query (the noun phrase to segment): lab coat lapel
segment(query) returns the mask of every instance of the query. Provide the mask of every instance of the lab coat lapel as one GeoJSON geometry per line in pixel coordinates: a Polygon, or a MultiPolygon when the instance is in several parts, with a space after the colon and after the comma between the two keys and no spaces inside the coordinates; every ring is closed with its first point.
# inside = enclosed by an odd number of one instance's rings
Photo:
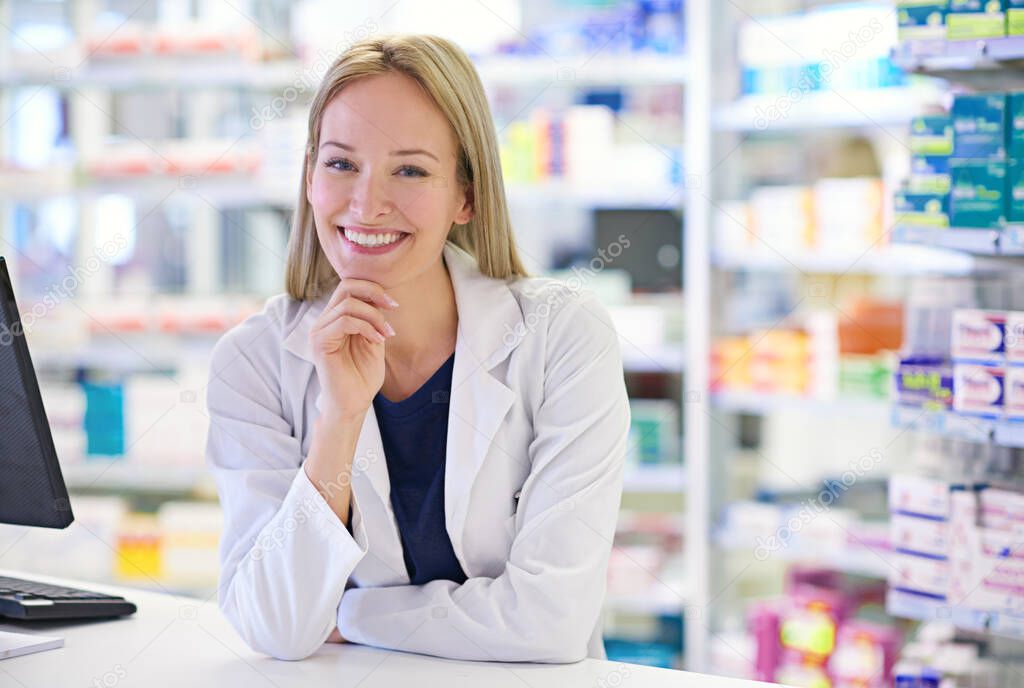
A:
{"type": "MultiPolygon", "coordinates": [[[[505,282],[481,275],[473,256],[450,242],[444,248],[444,258],[452,281],[458,312],[458,328],[449,407],[449,420],[446,449],[445,498],[446,526],[455,554],[467,575],[473,576],[473,567],[468,565],[462,543],[472,486],[499,429],[515,400],[515,393],[491,373],[521,341],[525,331],[523,317],[518,303],[505,282]]],[[[357,446],[352,475],[353,511],[353,533],[384,567],[379,574],[382,583],[400,584],[408,582],[400,537],[390,500],[390,482],[377,420],[371,404],[367,413],[357,446]]],[[[309,331],[331,296],[327,294],[313,301],[283,343],[284,348],[307,362],[313,374],[313,360],[308,341],[309,331]]]]}
{"type": "MultiPolygon", "coordinates": [[[[353,500],[352,517],[352,533],[357,542],[365,547],[370,554],[364,562],[361,578],[375,584],[403,584],[409,581],[396,521],[390,499],[390,485],[385,454],[373,405],[367,411],[356,447],[351,474],[351,487],[353,500]]],[[[308,339],[310,330],[331,297],[327,294],[311,302],[297,324],[283,341],[284,348],[302,359],[309,367],[310,376],[314,374],[315,366],[308,339]]],[[[319,384],[314,375],[313,383],[319,390],[319,384]]],[[[319,410],[319,393],[316,398],[319,410]]]]}
{"type": "Polygon", "coordinates": [[[491,374],[491,370],[505,359],[518,343],[523,322],[518,303],[505,283],[480,275],[473,257],[449,243],[444,254],[455,293],[459,320],[450,400],[446,455],[445,496],[446,526],[455,553],[467,575],[472,576],[462,544],[472,487],[482,464],[489,453],[495,436],[513,403],[516,394],[491,374]]]}

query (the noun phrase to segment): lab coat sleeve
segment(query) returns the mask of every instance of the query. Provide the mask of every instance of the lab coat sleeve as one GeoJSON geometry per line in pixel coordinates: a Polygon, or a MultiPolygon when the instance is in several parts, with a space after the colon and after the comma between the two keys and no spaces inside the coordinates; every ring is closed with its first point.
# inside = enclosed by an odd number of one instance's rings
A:
{"type": "Polygon", "coordinates": [[[210,421],[205,459],[215,479],[225,519],[220,549],[219,607],[250,648],[282,660],[305,659],[323,644],[335,625],[335,610],[349,577],[364,553],[302,469],[301,446],[282,414],[276,329],[261,313],[225,335],[214,348],[206,397],[210,421]]]}
{"type": "Polygon", "coordinates": [[[399,586],[347,590],[338,607],[338,629],[345,638],[353,642],[456,659],[499,661],[572,662],[586,658],[588,641],[598,622],[605,593],[607,569],[621,496],[623,467],[630,418],[618,340],[607,312],[592,296],[573,297],[550,317],[543,399],[534,415],[534,438],[529,449],[532,470],[523,486],[517,514],[517,529],[504,572],[494,578],[474,577],[459,585],[450,581],[434,581],[421,586],[399,586]]]}

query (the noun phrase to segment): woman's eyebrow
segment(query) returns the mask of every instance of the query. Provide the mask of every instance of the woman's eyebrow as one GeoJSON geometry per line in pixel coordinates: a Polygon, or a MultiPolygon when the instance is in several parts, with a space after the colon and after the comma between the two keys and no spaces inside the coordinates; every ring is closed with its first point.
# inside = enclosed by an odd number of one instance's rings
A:
{"type": "MultiPolygon", "coordinates": [[[[402,149],[389,152],[391,156],[414,155],[418,154],[428,156],[434,159],[435,161],[440,162],[439,158],[432,153],[424,149],[402,149]]],[[[321,143],[321,149],[329,145],[332,145],[354,153],[355,149],[349,145],[331,140],[321,143]]]]}

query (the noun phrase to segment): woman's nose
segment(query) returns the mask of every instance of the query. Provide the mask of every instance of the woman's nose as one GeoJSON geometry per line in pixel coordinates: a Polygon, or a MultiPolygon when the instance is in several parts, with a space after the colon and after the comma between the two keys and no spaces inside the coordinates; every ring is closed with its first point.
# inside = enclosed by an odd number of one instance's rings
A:
{"type": "Polygon", "coordinates": [[[367,173],[359,176],[353,191],[350,202],[352,212],[363,222],[369,222],[376,218],[389,212],[391,204],[385,183],[378,179],[378,175],[367,173]]]}

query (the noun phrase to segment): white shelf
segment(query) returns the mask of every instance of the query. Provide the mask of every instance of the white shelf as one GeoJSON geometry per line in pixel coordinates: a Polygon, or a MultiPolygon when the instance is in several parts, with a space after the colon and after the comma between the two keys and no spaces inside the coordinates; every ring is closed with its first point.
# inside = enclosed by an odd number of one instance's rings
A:
{"type": "Polygon", "coordinates": [[[746,96],[726,106],[718,108],[712,116],[712,126],[719,131],[767,132],[789,130],[861,127],[869,129],[890,125],[908,124],[914,116],[921,114],[928,105],[938,102],[938,95],[934,90],[925,88],[893,87],[864,90],[832,90],[807,93],[798,99],[791,99],[785,94],[746,96]]]}
{"type": "Polygon", "coordinates": [[[712,263],[720,269],[736,270],[786,271],[794,269],[810,273],[849,274],[912,275],[935,273],[962,275],[968,274],[976,268],[976,261],[969,255],[927,246],[905,245],[894,245],[886,248],[859,253],[833,254],[810,251],[796,252],[785,252],[784,257],[774,253],[718,253],[712,256],[712,263]]]}
{"type": "Polygon", "coordinates": [[[95,60],[84,66],[47,64],[38,68],[5,71],[0,74],[0,87],[5,87],[47,84],[59,88],[97,87],[110,89],[179,87],[183,88],[242,87],[267,91],[279,91],[291,86],[311,97],[318,85],[312,81],[314,74],[297,60],[280,60],[263,63],[243,61],[235,55],[227,55],[219,60],[209,57],[173,57],[127,56],[118,59],[106,58],[95,60]]]}
{"type": "Polygon", "coordinates": [[[92,489],[135,492],[176,493],[190,493],[206,485],[212,485],[212,477],[204,467],[150,465],[137,463],[129,459],[109,459],[101,457],[94,457],[83,461],[61,464],[61,470],[68,489],[92,489]]]}
{"type": "Polygon", "coordinates": [[[904,591],[891,589],[887,592],[886,612],[894,616],[924,621],[942,621],[953,624],[958,629],[1016,639],[1024,639],[1024,616],[1020,616],[968,609],[949,604],[947,600],[911,594],[904,591]]]}
{"type": "Polygon", "coordinates": [[[861,415],[876,415],[880,418],[885,418],[891,406],[888,400],[865,398],[847,398],[821,399],[788,395],[773,395],[728,391],[713,393],[711,397],[712,405],[721,410],[752,415],[769,415],[775,412],[794,411],[806,413],[861,415]]]}
{"type": "MultiPolygon", "coordinates": [[[[826,566],[851,574],[867,577],[886,579],[891,569],[881,557],[867,550],[854,551],[845,549],[839,551],[829,550],[809,550],[805,548],[784,547],[770,553],[768,560],[775,559],[795,563],[826,566]]],[[[737,533],[721,532],[715,539],[716,545],[723,550],[734,552],[746,551],[753,553],[757,546],[756,542],[737,533]]]]}
{"type": "Polygon", "coordinates": [[[687,602],[684,595],[675,595],[663,586],[659,586],[658,588],[627,596],[621,595],[609,595],[605,602],[605,608],[614,613],[641,615],[683,615],[687,602]]]}
{"type": "Polygon", "coordinates": [[[970,254],[990,256],[1004,256],[1017,257],[1024,256],[1024,224],[1009,224],[1001,228],[972,228],[952,227],[944,228],[905,224],[900,224],[893,228],[892,237],[893,243],[913,244],[959,251],[970,254]]]}
{"type": "Polygon", "coordinates": [[[682,493],[686,488],[687,484],[686,467],[681,464],[668,464],[666,465],[635,465],[627,466],[624,476],[624,491],[631,493],[682,493]]]}
{"type": "Polygon", "coordinates": [[[663,345],[656,347],[637,347],[625,340],[621,340],[620,345],[623,361],[623,366],[626,372],[635,373],[681,373],[684,368],[684,351],[681,345],[663,345]]]}
{"type": "Polygon", "coordinates": [[[681,185],[674,186],[669,184],[639,187],[626,187],[611,185],[596,187],[577,185],[561,180],[552,180],[534,183],[512,182],[505,184],[509,203],[514,205],[566,204],[595,208],[633,208],[661,210],[666,209],[681,209],[685,196],[681,185]]]}
{"type": "Polygon", "coordinates": [[[690,62],[685,56],[633,53],[624,55],[606,55],[560,58],[556,59],[546,56],[509,56],[501,55],[480,57],[473,61],[485,84],[504,85],[535,85],[550,82],[557,85],[596,84],[620,85],[685,84],[690,76],[690,62]]]}
{"type": "Polygon", "coordinates": [[[930,411],[915,407],[895,405],[892,410],[892,424],[897,427],[936,434],[974,442],[989,443],[1009,447],[1024,448],[1024,422],[967,416],[949,411],[930,411]]]}

